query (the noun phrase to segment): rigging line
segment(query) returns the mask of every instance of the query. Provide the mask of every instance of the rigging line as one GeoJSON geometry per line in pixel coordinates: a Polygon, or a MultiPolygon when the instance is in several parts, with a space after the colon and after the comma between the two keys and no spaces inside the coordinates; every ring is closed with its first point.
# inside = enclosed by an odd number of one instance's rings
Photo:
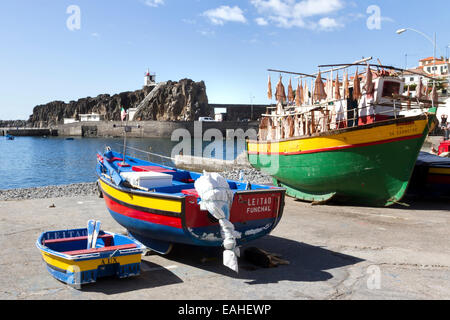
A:
{"type": "MultiPolygon", "coordinates": [[[[139,149],[132,147],[128,146],[125,148],[130,149],[144,153],[156,156],[167,159],[174,161],[175,159],[170,157],[164,156],[159,154],[153,153],[139,149]]],[[[118,145],[120,144],[115,144],[118,145]]]]}

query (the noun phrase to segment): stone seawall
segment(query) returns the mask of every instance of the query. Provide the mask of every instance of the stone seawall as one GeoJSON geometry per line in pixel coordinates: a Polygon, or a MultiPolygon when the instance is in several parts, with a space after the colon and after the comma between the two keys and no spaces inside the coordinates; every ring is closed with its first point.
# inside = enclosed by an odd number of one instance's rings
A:
{"type": "MultiPolygon", "coordinates": [[[[232,130],[241,129],[245,132],[249,129],[254,129],[257,133],[258,127],[258,122],[236,122],[232,121],[218,122],[180,122],[148,121],[131,121],[126,124],[130,127],[131,131],[127,133],[128,137],[154,138],[165,137],[171,137],[172,133],[177,129],[187,129],[192,136],[194,136],[195,130],[201,128],[202,134],[209,129],[218,129],[226,137],[226,130],[232,130]]],[[[124,128],[125,123],[118,121],[102,121],[100,122],[86,122],[61,125],[55,126],[58,131],[58,135],[63,136],[101,137],[119,137],[123,136],[124,128]]]]}
{"type": "Polygon", "coordinates": [[[57,136],[59,132],[55,129],[44,129],[24,128],[20,128],[16,129],[10,128],[0,128],[0,136],[4,136],[8,134],[12,135],[13,136],[57,136]]]}

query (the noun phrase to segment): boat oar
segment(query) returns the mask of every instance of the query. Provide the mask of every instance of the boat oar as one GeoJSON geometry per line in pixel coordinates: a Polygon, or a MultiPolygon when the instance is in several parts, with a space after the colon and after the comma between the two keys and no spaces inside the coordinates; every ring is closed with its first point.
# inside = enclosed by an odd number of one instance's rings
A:
{"type": "Polygon", "coordinates": [[[95,223],[94,234],[93,232],[92,246],[90,247],[95,248],[96,248],[96,244],[98,236],[99,235],[101,222],[100,221],[96,221],[95,223]]]}
{"type": "Polygon", "coordinates": [[[89,220],[87,226],[87,249],[90,249],[92,245],[93,236],[95,225],[95,221],[93,220],[89,220]]]}

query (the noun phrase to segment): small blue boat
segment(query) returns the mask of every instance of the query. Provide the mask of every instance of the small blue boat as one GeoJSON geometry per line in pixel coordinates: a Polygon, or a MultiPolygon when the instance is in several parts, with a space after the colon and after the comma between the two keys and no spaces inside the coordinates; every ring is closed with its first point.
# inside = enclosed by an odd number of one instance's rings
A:
{"type": "Polygon", "coordinates": [[[37,240],[36,247],[40,250],[48,271],[55,278],[69,285],[79,288],[84,284],[95,282],[97,278],[109,276],[115,276],[122,278],[140,275],[140,270],[141,256],[145,249],[143,245],[136,241],[125,236],[109,232],[99,231],[95,243],[94,248],[87,249],[88,245],[88,228],[78,229],[54,231],[48,231],[41,234],[37,240]]]}
{"type": "Polygon", "coordinates": [[[13,136],[9,134],[8,134],[5,136],[6,140],[14,140],[14,136],[13,136]]]}

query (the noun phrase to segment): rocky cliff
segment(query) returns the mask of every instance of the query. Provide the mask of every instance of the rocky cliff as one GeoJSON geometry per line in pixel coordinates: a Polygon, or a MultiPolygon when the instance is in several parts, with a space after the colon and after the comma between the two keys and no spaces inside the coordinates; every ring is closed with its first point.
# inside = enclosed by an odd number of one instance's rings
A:
{"type": "Polygon", "coordinates": [[[103,94],[93,98],[89,97],[66,103],[62,101],[54,101],[44,105],[40,105],[35,107],[28,121],[33,127],[46,127],[58,124],[62,124],[65,118],[74,118],[79,121],[79,114],[85,114],[96,113],[102,115],[104,120],[120,120],[120,111],[122,107],[126,109],[133,108],[139,108],[134,120],[143,120],[176,121],[180,120],[189,121],[197,120],[199,116],[209,115],[208,106],[208,101],[204,82],[195,82],[189,79],[183,79],[178,82],[171,81],[160,83],[155,87],[144,87],[143,89],[132,92],[125,92],[114,95],[103,94]]]}
{"type": "Polygon", "coordinates": [[[177,82],[170,81],[158,84],[150,94],[146,96],[144,100],[139,105],[134,120],[147,120],[170,121],[192,121],[197,120],[201,116],[209,116],[208,99],[206,93],[206,88],[203,81],[196,83],[189,79],[184,79],[177,82]]]}
{"type": "Polygon", "coordinates": [[[26,126],[27,125],[27,121],[23,120],[0,120],[0,128],[14,128],[19,127],[21,128],[26,126]]]}

